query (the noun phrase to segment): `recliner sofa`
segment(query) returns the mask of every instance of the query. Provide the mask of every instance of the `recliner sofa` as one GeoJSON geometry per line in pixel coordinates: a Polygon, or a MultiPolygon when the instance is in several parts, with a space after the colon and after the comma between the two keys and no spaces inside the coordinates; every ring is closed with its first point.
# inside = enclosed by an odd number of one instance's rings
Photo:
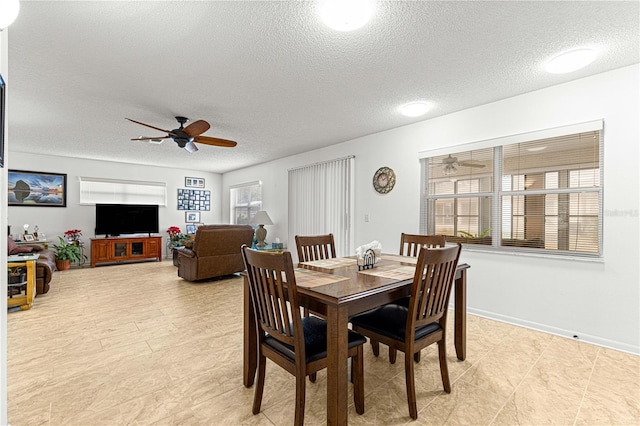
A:
{"type": "Polygon", "coordinates": [[[254,231],[250,225],[205,225],[198,228],[191,248],[180,249],[178,255],[178,276],[188,281],[198,281],[227,275],[244,271],[244,264],[241,253],[241,246],[245,244],[251,246],[253,241],[254,231]]]}

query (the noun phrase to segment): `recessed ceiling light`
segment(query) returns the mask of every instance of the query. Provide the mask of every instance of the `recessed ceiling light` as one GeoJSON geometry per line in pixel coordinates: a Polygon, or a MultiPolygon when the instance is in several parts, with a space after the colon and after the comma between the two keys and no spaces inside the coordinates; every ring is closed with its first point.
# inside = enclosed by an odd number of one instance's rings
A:
{"type": "Polygon", "coordinates": [[[372,7],[368,0],[326,0],[321,8],[321,16],[326,25],[335,30],[340,31],[351,31],[360,28],[368,22],[372,13],[372,7]]]}
{"type": "Polygon", "coordinates": [[[597,55],[595,51],[591,49],[579,49],[564,53],[554,58],[545,64],[545,68],[547,72],[555,74],[560,74],[572,72],[582,68],[586,66],[595,60],[597,55]]]}
{"type": "Polygon", "coordinates": [[[420,101],[418,102],[412,102],[404,105],[400,107],[400,113],[408,117],[416,117],[421,116],[425,114],[430,110],[431,106],[429,103],[420,101]]]}

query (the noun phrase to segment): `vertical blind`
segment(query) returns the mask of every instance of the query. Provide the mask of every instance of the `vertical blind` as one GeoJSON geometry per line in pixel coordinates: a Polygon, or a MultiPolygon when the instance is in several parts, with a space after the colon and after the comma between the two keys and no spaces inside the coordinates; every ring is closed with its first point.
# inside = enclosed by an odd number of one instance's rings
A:
{"type": "Polygon", "coordinates": [[[591,122],[591,129],[581,127],[578,133],[562,134],[562,129],[555,129],[556,136],[539,138],[541,134],[519,135],[520,142],[499,145],[483,142],[476,149],[435,155],[421,159],[423,196],[421,206],[421,231],[427,233],[446,234],[448,240],[489,247],[500,247],[509,250],[523,250],[583,256],[601,256],[602,242],[602,200],[603,196],[602,153],[602,122],[591,122]]]}
{"type": "Polygon", "coordinates": [[[288,170],[289,205],[288,210],[289,223],[288,238],[290,243],[294,241],[295,235],[317,235],[333,233],[336,246],[337,256],[345,256],[353,253],[353,235],[352,216],[354,201],[354,156],[347,157],[288,170]]]}

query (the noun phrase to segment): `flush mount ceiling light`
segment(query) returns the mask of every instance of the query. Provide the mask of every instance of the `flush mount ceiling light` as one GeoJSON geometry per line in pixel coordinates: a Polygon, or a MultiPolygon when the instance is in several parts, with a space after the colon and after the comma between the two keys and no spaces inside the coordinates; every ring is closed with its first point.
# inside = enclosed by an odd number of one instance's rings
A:
{"type": "Polygon", "coordinates": [[[18,15],[20,7],[19,0],[0,0],[0,30],[5,28],[12,24],[18,15]]]}
{"type": "Polygon", "coordinates": [[[408,117],[416,117],[421,116],[425,114],[430,110],[431,106],[429,103],[420,101],[421,102],[412,102],[404,105],[400,107],[400,113],[408,117]]]}
{"type": "Polygon", "coordinates": [[[557,56],[546,63],[545,68],[547,72],[555,74],[562,74],[572,72],[582,68],[586,66],[595,60],[597,55],[595,51],[591,49],[577,49],[557,56]]]}
{"type": "Polygon", "coordinates": [[[352,31],[361,27],[369,21],[372,13],[372,7],[368,0],[326,0],[321,7],[321,19],[331,28],[338,31],[352,31]]]}

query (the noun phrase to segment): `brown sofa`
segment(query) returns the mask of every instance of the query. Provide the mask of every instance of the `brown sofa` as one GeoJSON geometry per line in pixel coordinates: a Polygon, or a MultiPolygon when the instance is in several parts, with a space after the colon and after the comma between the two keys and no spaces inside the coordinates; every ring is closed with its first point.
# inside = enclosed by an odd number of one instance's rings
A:
{"type": "Polygon", "coordinates": [[[37,253],[39,256],[36,262],[36,296],[47,293],[50,288],[50,282],[53,276],[53,272],[56,271],[55,260],[55,255],[53,250],[46,249],[41,245],[37,244],[31,245],[21,245],[19,246],[8,236],[8,255],[29,252],[37,253]]]}
{"type": "Polygon", "coordinates": [[[253,228],[248,225],[205,225],[198,228],[191,248],[185,247],[178,252],[178,276],[189,281],[203,280],[232,274],[245,269],[240,249],[243,244],[251,246],[254,234],[253,228]]]}

